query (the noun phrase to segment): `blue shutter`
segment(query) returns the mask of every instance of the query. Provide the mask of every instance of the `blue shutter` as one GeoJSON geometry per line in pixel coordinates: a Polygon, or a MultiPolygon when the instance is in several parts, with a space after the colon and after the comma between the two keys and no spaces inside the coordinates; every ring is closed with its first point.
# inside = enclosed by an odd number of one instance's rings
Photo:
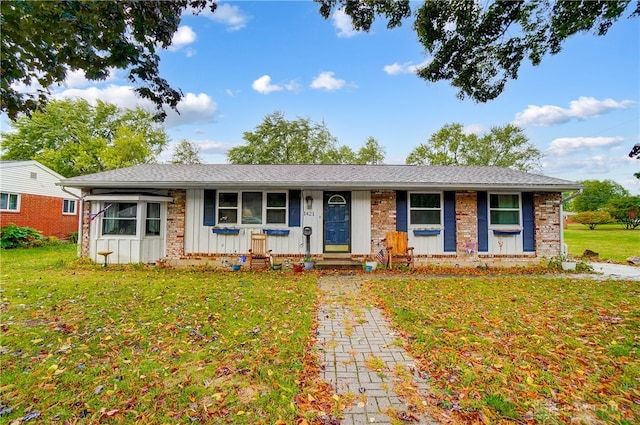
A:
{"type": "Polygon", "coordinates": [[[396,231],[408,232],[408,220],[407,191],[396,191],[396,231]]]}
{"type": "Polygon", "coordinates": [[[444,194],[444,252],[456,252],[456,220],[455,197],[455,192],[451,191],[446,191],[444,194]]]}
{"type": "Polygon", "coordinates": [[[203,223],[204,226],[215,226],[216,222],[216,214],[215,210],[216,196],[216,190],[204,190],[204,200],[203,223]]]}
{"type": "Polygon", "coordinates": [[[301,227],[301,200],[302,190],[289,190],[289,227],[301,227]]]}
{"type": "Polygon", "coordinates": [[[478,252],[488,252],[488,213],[487,196],[487,192],[477,192],[477,196],[478,236],[478,252]]]}
{"type": "Polygon", "coordinates": [[[523,228],[523,252],[535,252],[535,226],[533,194],[532,192],[522,192],[522,206],[523,228]]]}

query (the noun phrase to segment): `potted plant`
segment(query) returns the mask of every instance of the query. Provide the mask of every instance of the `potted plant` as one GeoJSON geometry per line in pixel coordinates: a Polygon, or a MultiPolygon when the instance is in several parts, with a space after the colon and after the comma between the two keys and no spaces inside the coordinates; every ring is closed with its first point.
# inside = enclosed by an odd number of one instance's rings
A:
{"type": "Polygon", "coordinates": [[[314,268],[315,264],[315,262],[312,257],[305,257],[303,260],[305,270],[311,270],[314,268]]]}
{"type": "Polygon", "coordinates": [[[367,271],[372,271],[376,270],[378,262],[375,260],[371,258],[366,258],[364,263],[366,272],[367,271]]]}
{"type": "Polygon", "coordinates": [[[574,271],[576,270],[577,262],[565,257],[562,257],[561,262],[561,264],[562,270],[567,271],[574,271]]]}

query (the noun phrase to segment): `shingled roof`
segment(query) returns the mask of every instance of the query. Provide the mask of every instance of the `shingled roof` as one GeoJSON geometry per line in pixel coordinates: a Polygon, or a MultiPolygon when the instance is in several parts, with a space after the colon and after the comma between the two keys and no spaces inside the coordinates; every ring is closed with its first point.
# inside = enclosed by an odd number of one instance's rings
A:
{"type": "Polygon", "coordinates": [[[254,188],[259,189],[284,188],[354,190],[389,189],[418,189],[465,190],[510,189],[557,191],[575,190],[582,187],[576,182],[494,166],[432,166],[398,165],[262,165],[210,164],[189,165],[177,164],[145,164],[131,167],[65,179],[60,184],[64,186],[83,188],[136,188],[140,189],[203,188],[254,188]]]}

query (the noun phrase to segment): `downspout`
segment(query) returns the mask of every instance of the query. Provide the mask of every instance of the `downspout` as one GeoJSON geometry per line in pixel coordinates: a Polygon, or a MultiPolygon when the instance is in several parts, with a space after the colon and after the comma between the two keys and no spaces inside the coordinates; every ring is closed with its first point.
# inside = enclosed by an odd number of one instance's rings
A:
{"type": "Polygon", "coordinates": [[[566,257],[568,253],[568,248],[564,242],[564,232],[563,209],[563,204],[573,199],[582,194],[583,190],[581,187],[578,191],[567,197],[562,199],[560,203],[560,210],[559,212],[560,216],[561,230],[560,234],[561,250],[561,256],[566,257]]]}
{"type": "Polygon", "coordinates": [[[83,197],[77,195],[67,190],[65,186],[61,186],[61,190],[66,193],[70,195],[74,198],[80,202],[77,209],[78,213],[78,230],[77,251],[77,257],[80,258],[82,253],[82,242],[83,238],[82,231],[83,204],[83,197]]]}

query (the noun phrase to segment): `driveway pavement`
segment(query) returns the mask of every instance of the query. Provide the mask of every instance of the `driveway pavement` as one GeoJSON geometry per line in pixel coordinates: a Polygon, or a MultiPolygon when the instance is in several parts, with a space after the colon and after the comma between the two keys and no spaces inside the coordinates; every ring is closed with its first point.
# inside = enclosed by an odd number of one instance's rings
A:
{"type": "MultiPolygon", "coordinates": [[[[636,266],[616,264],[595,262],[588,263],[594,270],[594,272],[600,274],[603,279],[610,279],[629,280],[640,281],[640,267],[636,266]]],[[[593,275],[588,275],[589,277],[593,277],[593,275]]]]}

